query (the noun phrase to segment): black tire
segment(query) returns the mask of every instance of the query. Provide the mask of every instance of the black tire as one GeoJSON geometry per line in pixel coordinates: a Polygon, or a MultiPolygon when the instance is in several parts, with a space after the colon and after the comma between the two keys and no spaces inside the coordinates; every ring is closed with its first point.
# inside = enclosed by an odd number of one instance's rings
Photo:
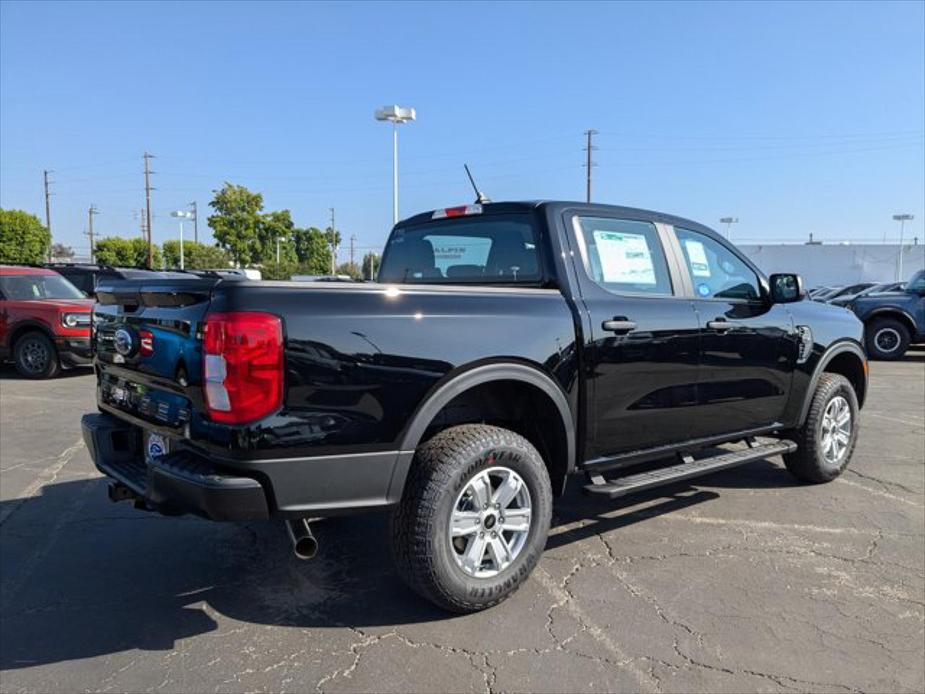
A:
{"type": "Polygon", "coordinates": [[[879,360],[894,360],[899,359],[905,354],[910,342],[910,333],[908,327],[896,318],[874,318],[865,327],[865,339],[867,351],[871,358],[879,360]]]}
{"type": "Polygon", "coordinates": [[[18,372],[24,377],[31,379],[46,379],[56,376],[60,370],[60,361],[54,344],[46,335],[38,331],[31,331],[24,334],[17,339],[13,350],[14,362],[18,372]]]}
{"type": "MultiPolygon", "coordinates": [[[[539,560],[546,543],[552,512],[552,491],[547,469],[537,450],[523,437],[506,429],[487,425],[461,425],[442,431],[418,448],[406,483],[402,499],[392,518],[391,533],[392,549],[398,571],[411,588],[441,608],[458,613],[470,613],[496,605],[514,593],[527,578],[539,560]],[[529,491],[530,519],[526,537],[512,562],[491,577],[477,577],[466,572],[456,559],[466,553],[453,543],[474,543],[476,537],[449,539],[450,518],[470,482],[483,471],[498,468],[512,470],[529,491]]],[[[473,520],[477,527],[490,529],[488,516],[479,521],[473,520]]]]}
{"type": "Polygon", "coordinates": [[[797,451],[783,456],[786,467],[797,479],[807,483],[819,483],[828,482],[838,477],[848,465],[853,454],[859,432],[858,405],[856,394],[849,381],[839,374],[823,373],[820,378],[815,391],[806,420],[801,428],[791,433],[798,446],[797,451]],[[824,422],[827,407],[838,397],[842,397],[847,404],[850,414],[850,434],[846,449],[835,460],[827,459],[824,443],[825,439],[824,422]]]}

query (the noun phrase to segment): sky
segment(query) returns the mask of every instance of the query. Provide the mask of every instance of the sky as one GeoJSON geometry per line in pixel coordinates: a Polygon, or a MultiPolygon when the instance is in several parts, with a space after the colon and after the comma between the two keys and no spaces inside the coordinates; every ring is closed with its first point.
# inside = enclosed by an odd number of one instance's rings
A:
{"type": "Polygon", "coordinates": [[[585,198],[584,130],[595,128],[593,200],[670,212],[716,227],[721,216],[738,217],[731,238],[743,242],[817,239],[833,241],[899,239],[894,213],[915,214],[905,233],[925,243],[925,3],[498,3],[278,3],[0,2],[0,6],[0,207],[26,209],[44,219],[43,170],[52,169],[52,228],[55,239],[86,253],[87,208],[100,209],[93,223],[98,236],[139,235],[139,211],[144,205],[143,152],[151,151],[155,242],[179,236],[171,211],[198,201],[203,239],[212,192],[228,180],[264,194],[266,209],[290,209],[297,226],[325,226],[334,207],[336,225],[346,240],[355,235],[357,252],[382,247],[391,225],[391,126],[373,120],[374,109],[392,103],[416,108],[418,120],[400,127],[401,216],[473,201],[462,166],[468,163],[485,193],[494,200],[585,198]]]}

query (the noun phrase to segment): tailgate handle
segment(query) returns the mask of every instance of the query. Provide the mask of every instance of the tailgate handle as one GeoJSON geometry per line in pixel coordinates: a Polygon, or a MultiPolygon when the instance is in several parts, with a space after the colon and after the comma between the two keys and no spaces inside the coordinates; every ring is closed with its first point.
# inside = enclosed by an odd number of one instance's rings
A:
{"type": "Polygon", "coordinates": [[[607,320],[603,321],[602,326],[603,330],[613,332],[619,334],[624,334],[636,329],[637,323],[624,317],[616,317],[612,320],[607,320]]]}

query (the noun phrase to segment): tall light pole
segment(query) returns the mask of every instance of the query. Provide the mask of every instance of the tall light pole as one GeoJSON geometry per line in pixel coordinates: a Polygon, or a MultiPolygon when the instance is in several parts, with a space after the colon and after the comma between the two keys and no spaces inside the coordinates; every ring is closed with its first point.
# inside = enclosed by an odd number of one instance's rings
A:
{"type": "Polygon", "coordinates": [[[914,219],[914,215],[906,213],[901,214],[893,214],[892,219],[900,222],[900,238],[899,247],[898,274],[895,281],[902,281],[903,277],[903,253],[904,227],[905,221],[910,221],[914,219]]]}
{"type": "Polygon", "coordinates": [[[179,219],[180,245],[180,256],[179,261],[181,270],[185,269],[184,244],[183,221],[185,219],[189,219],[193,217],[192,213],[190,211],[182,210],[171,212],[171,216],[179,219]]]}
{"type": "Polygon", "coordinates": [[[731,226],[734,224],[739,222],[739,219],[736,217],[724,217],[719,220],[721,224],[726,224],[727,228],[726,230],[727,234],[727,240],[731,240],[731,226]]]}
{"type": "Polygon", "coordinates": [[[415,120],[416,116],[415,109],[391,105],[375,110],[375,120],[391,122],[393,126],[393,226],[397,223],[399,214],[398,191],[398,125],[415,120]]]}

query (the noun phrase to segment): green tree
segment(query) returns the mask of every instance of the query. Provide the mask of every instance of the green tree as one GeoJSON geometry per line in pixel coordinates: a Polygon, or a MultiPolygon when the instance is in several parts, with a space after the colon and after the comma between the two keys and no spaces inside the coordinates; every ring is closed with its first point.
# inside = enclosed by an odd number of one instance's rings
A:
{"type": "Polygon", "coordinates": [[[362,278],[368,280],[374,280],[377,276],[378,271],[381,263],[381,259],[379,254],[374,252],[370,252],[365,254],[362,261],[362,278]]]}
{"type": "Polygon", "coordinates": [[[289,209],[279,211],[272,211],[262,215],[258,234],[260,250],[260,258],[264,263],[276,262],[276,256],[277,240],[279,240],[280,263],[295,263],[298,259],[293,238],[295,228],[289,209]]]}
{"type": "Polygon", "coordinates": [[[331,252],[323,232],[319,228],[312,227],[305,229],[299,228],[293,229],[292,236],[294,243],[294,249],[303,274],[322,275],[329,274],[331,270],[331,252]]]}
{"type": "Polygon", "coordinates": [[[51,236],[49,232],[36,216],[21,210],[6,210],[0,209],[0,262],[7,263],[41,263],[46,259],[51,242],[51,236]]]}
{"type": "MultiPolygon", "coordinates": [[[[109,237],[96,241],[94,249],[94,258],[97,263],[113,266],[147,268],[148,254],[148,247],[146,239],[138,237],[127,238],[119,237],[109,237]]],[[[160,268],[162,264],[160,248],[155,244],[153,247],[154,269],[160,268]]]]}
{"type": "Polygon", "coordinates": [[[262,264],[259,269],[264,280],[290,280],[293,275],[300,274],[305,274],[297,263],[293,262],[284,262],[278,263],[273,262],[262,264]]]}
{"type": "MultiPolygon", "coordinates": [[[[200,243],[193,241],[184,241],[183,247],[184,253],[184,263],[185,269],[223,269],[229,267],[230,255],[224,250],[212,245],[200,243]]],[[[168,240],[163,243],[163,252],[166,268],[180,268],[180,245],[179,240],[168,240]]]]}
{"type": "Polygon", "coordinates": [[[226,182],[223,188],[214,192],[215,196],[209,204],[216,212],[208,218],[208,224],[212,228],[214,237],[221,247],[230,253],[235,263],[241,266],[259,262],[263,259],[265,238],[261,240],[263,197],[260,193],[253,193],[245,187],[226,182]]]}

